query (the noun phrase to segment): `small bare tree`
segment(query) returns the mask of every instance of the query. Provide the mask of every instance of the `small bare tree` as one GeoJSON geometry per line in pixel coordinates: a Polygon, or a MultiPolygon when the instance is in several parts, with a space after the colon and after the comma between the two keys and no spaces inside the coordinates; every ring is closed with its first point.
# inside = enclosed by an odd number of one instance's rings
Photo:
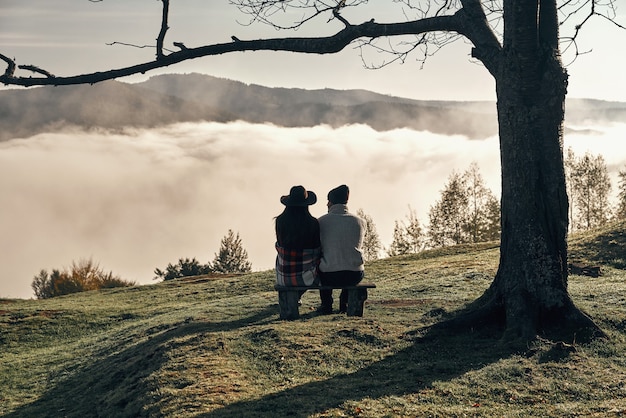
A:
{"type": "Polygon", "coordinates": [[[372,261],[378,259],[382,246],[378,232],[371,216],[365,213],[363,209],[357,209],[356,215],[365,222],[363,245],[363,257],[365,261],[372,261]]]}
{"type": "Polygon", "coordinates": [[[500,228],[499,203],[497,199],[485,184],[477,162],[473,162],[463,175],[466,184],[468,209],[467,212],[467,224],[466,228],[468,236],[469,242],[475,243],[499,239],[500,228]]]}
{"type": "Polygon", "coordinates": [[[387,254],[391,257],[403,255],[410,253],[410,244],[406,229],[400,221],[396,220],[394,223],[394,227],[391,245],[387,250],[387,254]]]}
{"type": "Polygon", "coordinates": [[[606,224],[611,217],[611,209],[609,201],[609,197],[612,187],[608,173],[608,169],[604,158],[600,155],[595,156],[587,151],[581,158],[574,158],[569,186],[574,206],[574,217],[572,220],[575,228],[580,229],[590,229],[606,224]]]}
{"type": "Polygon", "coordinates": [[[621,219],[626,219],[626,167],[625,169],[620,170],[618,174],[619,179],[618,180],[618,199],[617,208],[615,214],[616,218],[621,219]]]}
{"type": "Polygon", "coordinates": [[[429,209],[429,235],[431,247],[441,247],[449,245],[456,245],[468,242],[467,228],[469,216],[469,203],[468,192],[465,179],[459,172],[454,172],[449,176],[448,180],[441,193],[441,198],[429,209]]]}
{"type": "Polygon", "coordinates": [[[395,221],[392,242],[387,252],[389,256],[394,256],[421,252],[426,245],[425,240],[425,235],[416,212],[410,205],[409,207],[409,213],[406,215],[406,219],[402,221],[395,221]]]}

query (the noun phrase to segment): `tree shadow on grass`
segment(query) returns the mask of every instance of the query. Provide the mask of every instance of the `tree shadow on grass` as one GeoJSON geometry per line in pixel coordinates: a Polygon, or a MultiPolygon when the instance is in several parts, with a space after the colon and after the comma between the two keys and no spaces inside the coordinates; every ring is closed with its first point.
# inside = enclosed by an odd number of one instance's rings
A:
{"type": "MultiPolygon", "coordinates": [[[[451,380],[471,370],[479,369],[511,354],[511,350],[499,345],[495,338],[473,334],[452,334],[438,330],[406,337],[412,340],[408,348],[366,366],[354,373],[334,377],[267,394],[260,398],[232,403],[211,412],[196,416],[207,418],[222,417],[268,417],[281,416],[304,417],[340,406],[346,402],[412,394],[429,387],[435,382],[451,380]]],[[[170,350],[177,344],[187,344],[187,338],[214,332],[225,332],[268,321],[273,322],[277,316],[277,306],[271,305],[253,315],[232,321],[210,322],[189,320],[147,329],[140,342],[122,341],[113,346],[103,347],[97,359],[80,369],[62,371],[69,377],[63,378],[56,377],[54,386],[33,402],[5,415],[10,418],[25,417],[129,417],[162,416],[159,406],[159,384],[150,378],[167,363],[170,350]]],[[[349,332],[344,334],[369,341],[370,335],[349,332]]]]}
{"type": "MultiPolygon", "coordinates": [[[[512,349],[500,344],[498,340],[489,336],[466,333],[451,335],[440,330],[429,332],[422,336],[414,337],[412,346],[361,369],[355,373],[341,375],[324,380],[309,383],[278,392],[268,394],[261,398],[229,404],[220,409],[198,416],[203,418],[288,416],[302,418],[334,408],[350,401],[358,402],[366,398],[373,399],[413,394],[433,386],[434,382],[454,379],[472,370],[478,370],[501,359],[509,357],[513,353],[512,349]]],[[[468,400],[468,405],[477,400],[468,400]]]]}
{"type": "Polygon", "coordinates": [[[145,405],[154,405],[153,392],[160,389],[150,382],[149,377],[165,364],[173,340],[200,334],[229,331],[263,321],[277,315],[277,306],[270,306],[251,315],[234,321],[210,322],[188,320],[178,323],[171,323],[147,329],[140,342],[122,341],[113,346],[103,347],[96,360],[83,362],[86,366],[81,370],[65,370],[58,373],[68,374],[68,378],[56,378],[56,384],[33,402],[3,416],[8,418],[29,417],[127,417],[160,416],[160,411],[147,409],[145,405]]]}

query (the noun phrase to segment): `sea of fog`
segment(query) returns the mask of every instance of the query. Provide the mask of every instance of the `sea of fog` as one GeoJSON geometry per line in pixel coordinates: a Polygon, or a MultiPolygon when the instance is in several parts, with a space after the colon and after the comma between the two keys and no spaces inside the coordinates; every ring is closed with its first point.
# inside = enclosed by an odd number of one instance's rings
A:
{"type": "MultiPolygon", "coordinates": [[[[289,128],[237,122],[228,124],[210,123],[178,124],[159,129],[125,131],[121,133],[76,131],[22,138],[0,143],[0,192],[2,203],[0,222],[0,297],[30,298],[34,296],[29,284],[38,271],[67,268],[74,261],[91,258],[107,271],[142,284],[153,283],[154,271],[182,258],[195,258],[203,263],[213,260],[223,236],[231,229],[239,233],[254,270],[272,269],[274,260],[273,218],[283,210],[278,197],[288,193],[291,186],[301,184],[317,193],[320,201],[310,209],[316,217],[324,214],[327,191],[340,184],[348,184],[351,190],[349,207],[353,212],[360,208],[372,217],[384,245],[389,246],[395,220],[404,220],[412,207],[425,225],[429,208],[440,196],[440,192],[452,171],[463,172],[473,162],[477,163],[488,187],[499,197],[500,168],[497,138],[469,140],[461,136],[446,136],[403,129],[379,133],[362,124],[335,129],[325,126],[309,128],[289,128]]],[[[583,127],[565,136],[565,144],[581,156],[587,151],[604,156],[616,190],[618,170],[626,165],[626,124],[598,127],[583,127]]]]}

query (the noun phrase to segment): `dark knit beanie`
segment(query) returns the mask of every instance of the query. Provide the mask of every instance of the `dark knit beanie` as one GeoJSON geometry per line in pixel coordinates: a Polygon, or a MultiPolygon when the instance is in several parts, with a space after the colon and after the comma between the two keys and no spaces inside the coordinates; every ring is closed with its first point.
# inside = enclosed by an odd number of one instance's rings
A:
{"type": "Polygon", "coordinates": [[[328,194],[328,200],[333,204],[346,204],[348,200],[349,194],[349,189],[347,185],[341,185],[331,190],[328,194]]]}

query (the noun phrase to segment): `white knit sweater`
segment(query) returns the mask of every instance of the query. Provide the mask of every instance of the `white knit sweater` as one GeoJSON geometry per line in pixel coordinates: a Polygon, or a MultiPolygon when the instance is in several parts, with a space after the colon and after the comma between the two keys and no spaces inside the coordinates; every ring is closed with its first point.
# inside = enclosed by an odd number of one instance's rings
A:
{"type": "Polygon", "coordinates": [[[335,204],[330,207],[328,213],[319,218],[321,246],[322,246],[322,256],[319,268],[323,272],[330,272],[346,270],[355,271],[364,271],[363,259],[361,250],[363,242],[364,230],[364,221],[360,218],[348,212],[347,204],[335,204]]]}

